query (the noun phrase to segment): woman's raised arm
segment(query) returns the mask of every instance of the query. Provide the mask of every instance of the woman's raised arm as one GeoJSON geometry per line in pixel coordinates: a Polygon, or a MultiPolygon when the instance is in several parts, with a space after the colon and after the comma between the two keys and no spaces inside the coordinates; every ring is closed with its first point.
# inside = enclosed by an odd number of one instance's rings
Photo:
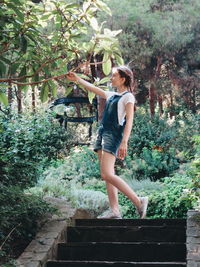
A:
{"type": "Polygon", "coordinates": [[[104,98],[106,98],[106,96],[104,90],[100,88],[93,85],[93,84],[86,81],[77,75],[76,73],[72,72],[68,72],[67,74],[67,78],[72,81],[77,83],[81,85],[85,88],[87,89],[85,90],[91,91],[96,94],[104,98]]]}

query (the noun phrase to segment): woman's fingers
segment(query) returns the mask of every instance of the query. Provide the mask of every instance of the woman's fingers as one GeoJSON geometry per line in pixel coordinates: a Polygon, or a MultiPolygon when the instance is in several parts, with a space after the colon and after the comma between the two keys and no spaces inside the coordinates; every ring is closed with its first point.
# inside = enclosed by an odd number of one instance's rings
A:
{"type": "Polygon", "coordinates": [[[118,158],[123,160],[125,158],[127,150],[124,148],[120,147],[118,153],[118,158]]]}
{"type": "Polygon", "coordinates": [[[76,74],[72,72],[68,72],[67,74],[67,78],[70,80],[75,81],[77,77],[77,75],[76,74]]]}

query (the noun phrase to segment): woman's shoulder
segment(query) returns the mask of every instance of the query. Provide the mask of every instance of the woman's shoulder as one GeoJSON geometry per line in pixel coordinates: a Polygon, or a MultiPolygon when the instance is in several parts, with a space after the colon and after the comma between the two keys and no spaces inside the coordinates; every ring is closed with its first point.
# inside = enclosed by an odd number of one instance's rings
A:
{"type": "Polygon", "coordinates": [[[127,102],[131,102],[135,103],[135,97],[131,92],[127,92],[127,93],[123,95],[123,99],[125,104],[129,103],[127,102]]]}
{"type": "Polygon", "coordinates": [[[105,91],[106,98],[108,98],[116,94],[118,94],[114,91],[105,91]]]}

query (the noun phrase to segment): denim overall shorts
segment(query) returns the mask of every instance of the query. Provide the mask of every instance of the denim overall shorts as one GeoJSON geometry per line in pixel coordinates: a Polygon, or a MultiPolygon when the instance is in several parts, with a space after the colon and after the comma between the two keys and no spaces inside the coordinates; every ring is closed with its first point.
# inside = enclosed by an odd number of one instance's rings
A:
{"type": "Polygon", "coordinates": [[[97,137],[94,147],[94,151],[96,152],[99,150],[103,150],[112,154],[116,156],[117,158],[117,155],[118,149],[122,140],[124,128],[125,126],[125,121],[123,125],[123,126],[119,124],[118,119],[118,102],[123,95],[130,92],[125,92],[124,94],[120,95],[114,95],[112,96],[107,100],[102,119],[98,130],[97,137]]]}

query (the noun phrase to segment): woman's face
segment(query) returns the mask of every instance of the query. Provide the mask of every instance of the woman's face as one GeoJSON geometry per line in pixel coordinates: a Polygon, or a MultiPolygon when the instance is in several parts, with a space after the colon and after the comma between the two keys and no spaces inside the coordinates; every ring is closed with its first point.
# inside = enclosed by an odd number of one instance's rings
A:
{"type": "Polygon", "coordinates": [[[120,87],[124,84],[125,80],[125,78],[121,77],[117,70],[115,68],[112,73],[111,79],[112,85],[116,87],[120,87]]]}

